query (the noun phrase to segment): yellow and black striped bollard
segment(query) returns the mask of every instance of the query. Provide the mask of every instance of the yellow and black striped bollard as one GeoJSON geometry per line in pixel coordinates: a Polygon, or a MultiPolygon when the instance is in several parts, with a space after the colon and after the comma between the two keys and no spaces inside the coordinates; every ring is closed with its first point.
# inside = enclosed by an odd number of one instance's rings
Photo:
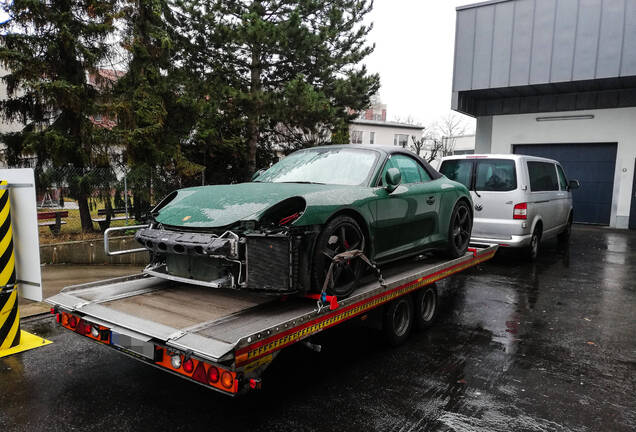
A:
{"type": "Polygon", "coordinates": [[[9,190],[7,181],[0,181],[0,351],[11,348],[20,344],[20,325],[18,303],[18,293],[16,281],[15,264],[10,211],[9,190]]]}

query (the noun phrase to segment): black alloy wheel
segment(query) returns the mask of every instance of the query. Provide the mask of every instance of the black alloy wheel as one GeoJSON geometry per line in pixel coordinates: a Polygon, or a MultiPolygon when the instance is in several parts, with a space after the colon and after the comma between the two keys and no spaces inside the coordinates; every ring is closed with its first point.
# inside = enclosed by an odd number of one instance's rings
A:
{"type": "MultiPolygon", "coordinates": [[[[347,216],[338,216],[328,223],[320,234],[317,240],[314,254],[313,273],[314,289],[321,292],[333,258],[337,255],[347,251],[360,250],[364,252],[366,244],[366,239],[361,229],[355,220],[347,216]]],[[[358,258],[354,258],[335,263],[332,270],[332,274],[327,289],[327,293],[342,298],[349,296],[358,285],[358,281],[364,270],[364,262],[358,258]]]]}
{"type": "Polygon", "coordinates": [[[457,258],[464,255],[466,253],[470,240],[472,228],[472,217],[468,206],[465,201],[459,201],[455,206],[452,213],[449,226],[448,249],[448,253],[451,258],[457,258]]]}

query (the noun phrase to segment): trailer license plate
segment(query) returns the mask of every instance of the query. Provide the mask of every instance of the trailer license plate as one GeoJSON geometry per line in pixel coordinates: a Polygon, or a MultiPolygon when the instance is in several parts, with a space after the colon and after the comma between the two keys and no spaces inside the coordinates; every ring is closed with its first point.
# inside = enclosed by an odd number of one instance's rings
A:
{"type": "Polygon", "coordinates": [[[111,344],[120,348],[134,355],[135,354],[154,361],[155,349],[154,344],[147,342],[125,335],[112,331],[111,332],[111,344]]]}

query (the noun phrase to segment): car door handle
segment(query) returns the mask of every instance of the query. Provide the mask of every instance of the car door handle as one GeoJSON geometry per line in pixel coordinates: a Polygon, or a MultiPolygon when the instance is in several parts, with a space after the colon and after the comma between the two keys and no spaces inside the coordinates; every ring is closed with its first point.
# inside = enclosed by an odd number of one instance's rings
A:
{"type": "Polygon", "coordinates": [[[431,196],[426,199],[427,204],[434,204],[435,200],[435,197],[431,196]]]}

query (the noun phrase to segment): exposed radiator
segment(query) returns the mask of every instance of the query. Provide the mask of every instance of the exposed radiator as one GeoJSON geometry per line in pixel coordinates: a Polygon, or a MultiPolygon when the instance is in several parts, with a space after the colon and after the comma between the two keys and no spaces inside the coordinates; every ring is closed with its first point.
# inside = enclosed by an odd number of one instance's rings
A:
{"type": "Polygon", "coordinates": [[[292,292],[298,290],[293,280],[297,270],[297,262],[291,238],[284,235],[262,236],[247,236],[246,249],[247,285],[249,289],[257,289],[275,292],[292,292]]]}

